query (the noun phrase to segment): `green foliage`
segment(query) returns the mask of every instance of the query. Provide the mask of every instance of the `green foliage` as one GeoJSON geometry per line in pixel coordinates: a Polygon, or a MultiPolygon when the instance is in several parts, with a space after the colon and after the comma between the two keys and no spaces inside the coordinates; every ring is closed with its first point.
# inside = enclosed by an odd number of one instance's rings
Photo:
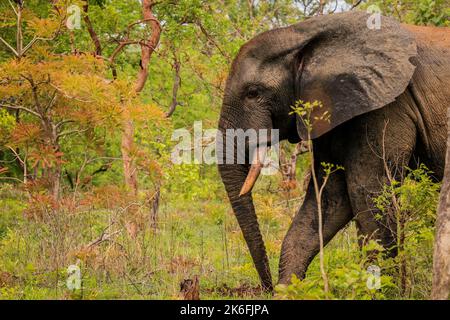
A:
{"type": "Polygon", "coordinates": [[[369,285],[371,281],[375,281],[372,273],[368,272],[368,266],[376,263],[374,262],[383,260],[381,256],[383,249],[380,245],[373,241],[365,245],[360,252],[355,248],[356,250],[349,251],[344,248],[334,248],[327,252],[326,260],[330,291],[327,295],[323,289],[323,281],[320,273],[315,264],[313,264],[307,276],[304,280],[299,280],[294,274],[292,277],[292,283],[289,285],[279,285],[276,289],[278,299],[303,299],[312,300],[319,299],[374,300],[387,299],[389,292],[394,286],[392,277],[386,274],[381,274],[379,279],[380,283],[379,288],[369,285]],[[379,252],[376,261],[371,253],[375,251],[379,252]]]}
{"type": "Polygon", "coordinates": [[[322,111],[319,110],[323,108],[322,102],[316,100],[312,102],[306,102],[299,100],[295,102],[294,106],[291,107],[293,111],[289,114],[294,114],[298,115],[308,132],[310,134],[318,122],[322,121],[329,122],[331,116],[328,110],[322,111]]]}
{"type": "Polygon", "coordinates": [[[6,236],[9,229],[13,229],[17,227],[22,221],[21,214],[24,208],[24,199],[14,192],[14,191],[10,185],[4,184],[6,185],[0,185],[0,208],[2,208],[2,213],[0,216],[0,240],[6,236]]]}
{"type": "Polygon", "coordinates": [[[450,4],[445,0],[421,0],[416,6],[413,12],[413,23],[419,25],[450,26],[450,21],[449,23],[450,15],[450,4]]]}
{"type": "Polygon", "coordinates": [[[397,271],[397,295],[409,298],[426,298],[431,286],[431,279],[430,272],[426,271],[432,268],[431,254],[433,250],[434,232],[434,227],[439,196],[440,184],[433,181],[430,171],[422,163],[418,168],[412,169],[407,168],[403,181],[391,180],[389,184],[385,184],[381,193],[373,199],[375,206],[381,212],[375,216],[380,220],[384,217],[394,222],[391,226],[397,235],[396,247],[398,254],[396,258],[389,262],[397,271]]]}
{"type": "Polygon", "coordinates": [[[360,6],[366,8],[372,5],[376,5],[380,9],[382,14],[396,18],[405,23],[420,25],[449,26],[450,8],[448,0],[407,0],[403,1],[395,0],[370,0],[360,6]]]}
{"type": "Polygon", "coordinates": [[[3,144],[7,142],[15,126],[15,120],[13,116],[4,109],[0,109],[0,144],[3,144]]]}
{"type": "Polygon", "coordinates": [[[378,196],[373,199],[375,205],[382,213],[387,214],[392,207],[394,199],[398,200],[399,206],[397,215],[408,215],[408,223],[411,223],[411,227],[419,227],[417,231],[422,228],[429,228],[434,226],[435,217],[439,194],[440,187],[440,183],[434,182],[431,176],[432,172],[430,172],[424,164],[420,164],[418,168],[414,169],[406,168],[406,177],[401,181],[393,180],[383,186],[383,190],[378,196]]]}
{"type": "Polygon", "coordinates": [[[324,171],[325,175],[325,176],[329,176],[334,173],[340,170],[344,170],[346,169],[342,166],[328,163],[322,162],[321,165],[324,171]]]}

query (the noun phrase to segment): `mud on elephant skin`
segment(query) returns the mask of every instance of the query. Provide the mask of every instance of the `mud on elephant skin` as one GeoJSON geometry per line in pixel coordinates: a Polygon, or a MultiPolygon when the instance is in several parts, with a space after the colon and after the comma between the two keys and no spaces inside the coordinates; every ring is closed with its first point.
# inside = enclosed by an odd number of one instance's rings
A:
{"type": "MultiPolygon", "coordinates": [[[[295,143],[306,138],[306,130],[298,119],[290,112],[295,100],[311,101],[320,100],[331,116],[330,122],[316,123],[313,128],[315,163],[328,162],[345,166],[345,171],[334,174],[328,183],[323,197],[324,239],[326,243],[351,220],[355,219],[360,234],[378,239],[388,248],[395,236],[374,219],[370,197],[381,188],[380,182],[386,175],[384,163],[376,154],[381,154],[383,145],[386,162],[400,166],[419,160],[424,163],[441,179],[445,160],[446,109],[450,101],[450,44],[448,28],[413,27],[400,24],[391,18],[382,17],[380,29],[370,30],[366,24],[369,15],[363,12],[354,11],[311,18],[289,27],[272,30],[259,35],[243,46],[234,61],[227,81],[218,128],[226,135],[227,129],[279,129],[280,138],[295,143]]],[[[259,227],[250,189],[240,195],[243,184],[252,187],[258,172],[248,164],[219,164],[219,171],[235,214],[264,288],[272,291],[272,279],[264,243],[259,227]]],[[[319,249],[317,210],[313,188],[310,184],[303,203],[293,221],[283,242],[280,262],[279,283],[288,283],[293,274],[303,278],[309,264],[319,249]]]]}

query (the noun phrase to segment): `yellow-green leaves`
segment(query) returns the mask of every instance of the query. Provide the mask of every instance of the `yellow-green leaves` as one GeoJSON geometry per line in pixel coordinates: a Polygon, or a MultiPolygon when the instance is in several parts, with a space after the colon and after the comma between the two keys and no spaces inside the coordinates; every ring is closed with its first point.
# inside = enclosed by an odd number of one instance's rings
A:
{"type": "Polygon", "coordinates": [[[293,111],[289,114],[294,114],[298,115],[301,120],[310,134],[313,129],[314,125],[319,121],[323,121],[330,122],[330,115],[329,111],[325,110],[322,112],[316,111],[323,108],[322,102],[316,100],[312,102],[305,102],[301,100],[295,101],[295,105],[291,107],[293,111]]]}
{"type": "Polygon", "coordinates": [[[4,143],[8,140],[11,133],[15,125],[15,120],[13,116],[4,109],[0,109],[0,144],[4,143]]]}

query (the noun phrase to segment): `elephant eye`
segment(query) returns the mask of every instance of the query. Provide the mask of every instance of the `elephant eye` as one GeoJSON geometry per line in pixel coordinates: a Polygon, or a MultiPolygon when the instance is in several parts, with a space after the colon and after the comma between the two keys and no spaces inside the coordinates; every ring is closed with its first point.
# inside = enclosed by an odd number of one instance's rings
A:
{"type": "Polygon", "coordinates": [[[254,99],[258,97],[259,93],[257,88],[249,88],[246,93],[246,98],[250,99],[254,99]]]}

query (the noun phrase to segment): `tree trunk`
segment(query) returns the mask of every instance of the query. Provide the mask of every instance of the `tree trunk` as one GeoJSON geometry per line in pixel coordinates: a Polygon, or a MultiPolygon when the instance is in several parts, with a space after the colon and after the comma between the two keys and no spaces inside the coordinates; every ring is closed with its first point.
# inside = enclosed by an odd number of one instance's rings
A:
{"type": "Polygon", "coordinates": [[[450,288],[450,113],[448,116],[448,130],[446,160],[443,183],[441,190],[439,207],[438,208],[436,226],[436,237],[434,247],[433,276],[433,282],[431,298],[437,300],[445,300],[449,298],[450,288]]]}
{"type": "Polygon", "coordinates": [[[158,214],[160,199],[160,187],[158,184],[156,192],[152,198],[151,197],[150,210],[150,223],[151,227],[155,230],[157,229],[158,221],[158,214]]]}
{"type": "Polygon", "coordinates": [[[56,203],[57,202],[58,202],[60,194],[61,170],[61,165],[58,163],[55,168],[53,168],[51,173],[52,187],[52,196],[56,203]]]}
{"type": "Polygon", "coordinates": [[[199,288],[199,281],[198,276],[194,276],[194,279],[187,279],[183,280],[180,284],[180,291],[184,300],[200,300],[199,293],[200,289],[199,288]]]}
{"type": "Polygon", "coordinates": [[[137,169],[134,162],[133,151],[132,151],[134,143],[134,125],[130,119],[126,118],[123,122],[124,130],[122,135],[121,148],[123,164],[124,175],[125,183],[129,190],[130,191],[137,195],[138,188],[137,179],[137,169]]]}
{"type": "MultiPolygon", "coordinates": [[[[155,2],[151,0],[143,0],[142,3],[143,21],[151,26],[152,34],[148,40],[143,40],[140,42],[141,48],[141,56],[140,69],[138,73],[135,85],[135,89],[136,93],[140,93],[144,87],[148,76],[148,65],[151,57],[160,39],[161,27],[157,19],[153,14],[152,9],[155,4],[155,2]]],[[[134,142],[134,126],[132,121],[127,117],[124,121],[124,128],[121,147],[124,170],[124,177],[126,186],[137,195],[138,187],[138,172],[132,154],[134,142]]]]}

